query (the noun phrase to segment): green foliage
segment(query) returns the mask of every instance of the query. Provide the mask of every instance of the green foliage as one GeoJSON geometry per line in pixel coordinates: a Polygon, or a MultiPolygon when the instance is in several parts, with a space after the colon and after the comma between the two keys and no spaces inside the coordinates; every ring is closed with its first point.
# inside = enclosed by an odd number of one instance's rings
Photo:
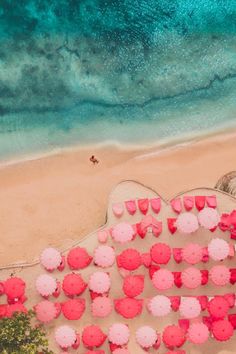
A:
{"type": "Polygon", "coordinates": [[[27,314],[21,313],[17,313],[11,318],[4,318],[0,320],[0,354],[54,354],[48,348],[48,341],[46,338],[46,334],[42,327],[34,323],[34,314],[32,310],[27,314]]]}

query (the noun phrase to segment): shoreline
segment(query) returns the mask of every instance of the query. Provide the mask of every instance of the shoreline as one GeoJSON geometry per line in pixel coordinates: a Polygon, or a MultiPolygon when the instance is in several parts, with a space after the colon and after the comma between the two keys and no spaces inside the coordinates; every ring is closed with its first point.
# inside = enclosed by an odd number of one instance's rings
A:
{"type": "Polygon", "coordinates": [[[139,157],[160,154],[183,147],[203,141],[210,139],[224,139],[232,136],[234,134],[236,138],[236,128],[234,125],[233,127],[229,127],[215,131],[210,131],[203,134],[199,132],[198,134],[194,135],[186,135],[181,137],[169,139],[165,139],[160,143],[155,144],[154,142],[150,143],[136,144],[130,144],[124,143],[117,141],[110,141],[92,144],[76,144],[72,146],[69,146],[53,148],[51,151],[40,152],[29,154],[26,156],[18,157],[14,157],[4,160],[0,160],[0,170],[1,170],[7,167],[25,163],[49,158],[55,156],[72,153],[88,151],[108,149],[112,149],[120,151],[131,152],[145,152],[139,157]]]}
{"type": "Polygon", "coordinates": [[[101,147],[97,150],[84,148],[65,151],[49,156],[6,166],[0,169],[0,225],[1,235],[0,266],[11,263],[30,262],[47,246],[51,246],[62,249],[76,242],[100,227],[105,223],[108,199],[111,192],[117,184],[125,180],[134,180],[154,190],[167,200],[182,191],[200,187],[214,187],[218,179],[226,173],[236,169],[236,131],[226,133],[196,140],[194,142],[174,145],[172,147],[130,150],[126,148],[120,149],[113,146],[101,147]],[[92,153],[99,158],[100,163],[95,166],[88,160],[92,153]]]}

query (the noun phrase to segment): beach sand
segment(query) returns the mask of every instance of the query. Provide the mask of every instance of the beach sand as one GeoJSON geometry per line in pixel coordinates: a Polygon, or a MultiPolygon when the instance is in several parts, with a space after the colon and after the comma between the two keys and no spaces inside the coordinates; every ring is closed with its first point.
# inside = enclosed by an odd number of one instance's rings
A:
{"type": "Polygon", "coordinates": [[[170,198],[181,191],[197,187],[213,187],[218,179],[224,174],[236,168],[236,132],[222,134],[186,144],[162,148],[154,147],[148,150],[140,149],[123,149],[109,146],[80,148],[29,161],[21,162],[6,166],[2,165],[0,171],[0,227],[1,233],[0,264],[4,265],[20,261],[30,262],[37,258],[43,248],[50,245],[61,249],[72,244],[105,223],[106,212],[109,194],[116,184],[124,180],[136,180],[154,189],[166,199],[170,198]],[[88,159],[93,153],[100,161],[98,165],[93,166],[88,159]]]}

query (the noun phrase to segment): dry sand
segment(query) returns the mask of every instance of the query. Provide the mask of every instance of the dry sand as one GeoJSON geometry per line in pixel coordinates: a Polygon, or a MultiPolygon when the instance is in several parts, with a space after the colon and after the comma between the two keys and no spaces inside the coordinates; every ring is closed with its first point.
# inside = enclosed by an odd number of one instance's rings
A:
{"type": "Polygon", "coordinates": [[[23,260],[28,261],[34,260],[45,246],[51,245],[61,248],[74,242],[104,224],[109,194],[114,186],[121,181],[129,179],[138,181],[154,189],[166,199],[181,191],[197,187],[213,187],[220,176],[236,168],[236,132],[207,138],[200,141],[163,149],[154,147],[148,150],[140,150],[134,149],[124,150],[114,147],[82,148],[31,161],[18,163],[10,166],[1,166],[0,173],[0,225],[1,235],[0,264],[3,265],[23,260]],[[98,165],[93,166],[89,161],[90,154],[96,155],[100,161],[98,165]]]}

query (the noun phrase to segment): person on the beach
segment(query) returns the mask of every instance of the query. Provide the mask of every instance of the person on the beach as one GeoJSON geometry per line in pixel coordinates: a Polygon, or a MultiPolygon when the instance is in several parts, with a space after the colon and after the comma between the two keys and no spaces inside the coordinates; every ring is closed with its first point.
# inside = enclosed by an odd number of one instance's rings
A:
{"type": "Polygon", "coordinates": [[[94,165],[99,163],[98,159],[94,157],[96,156],[92,155],[90,158],[90,160],[94,165]]]}

